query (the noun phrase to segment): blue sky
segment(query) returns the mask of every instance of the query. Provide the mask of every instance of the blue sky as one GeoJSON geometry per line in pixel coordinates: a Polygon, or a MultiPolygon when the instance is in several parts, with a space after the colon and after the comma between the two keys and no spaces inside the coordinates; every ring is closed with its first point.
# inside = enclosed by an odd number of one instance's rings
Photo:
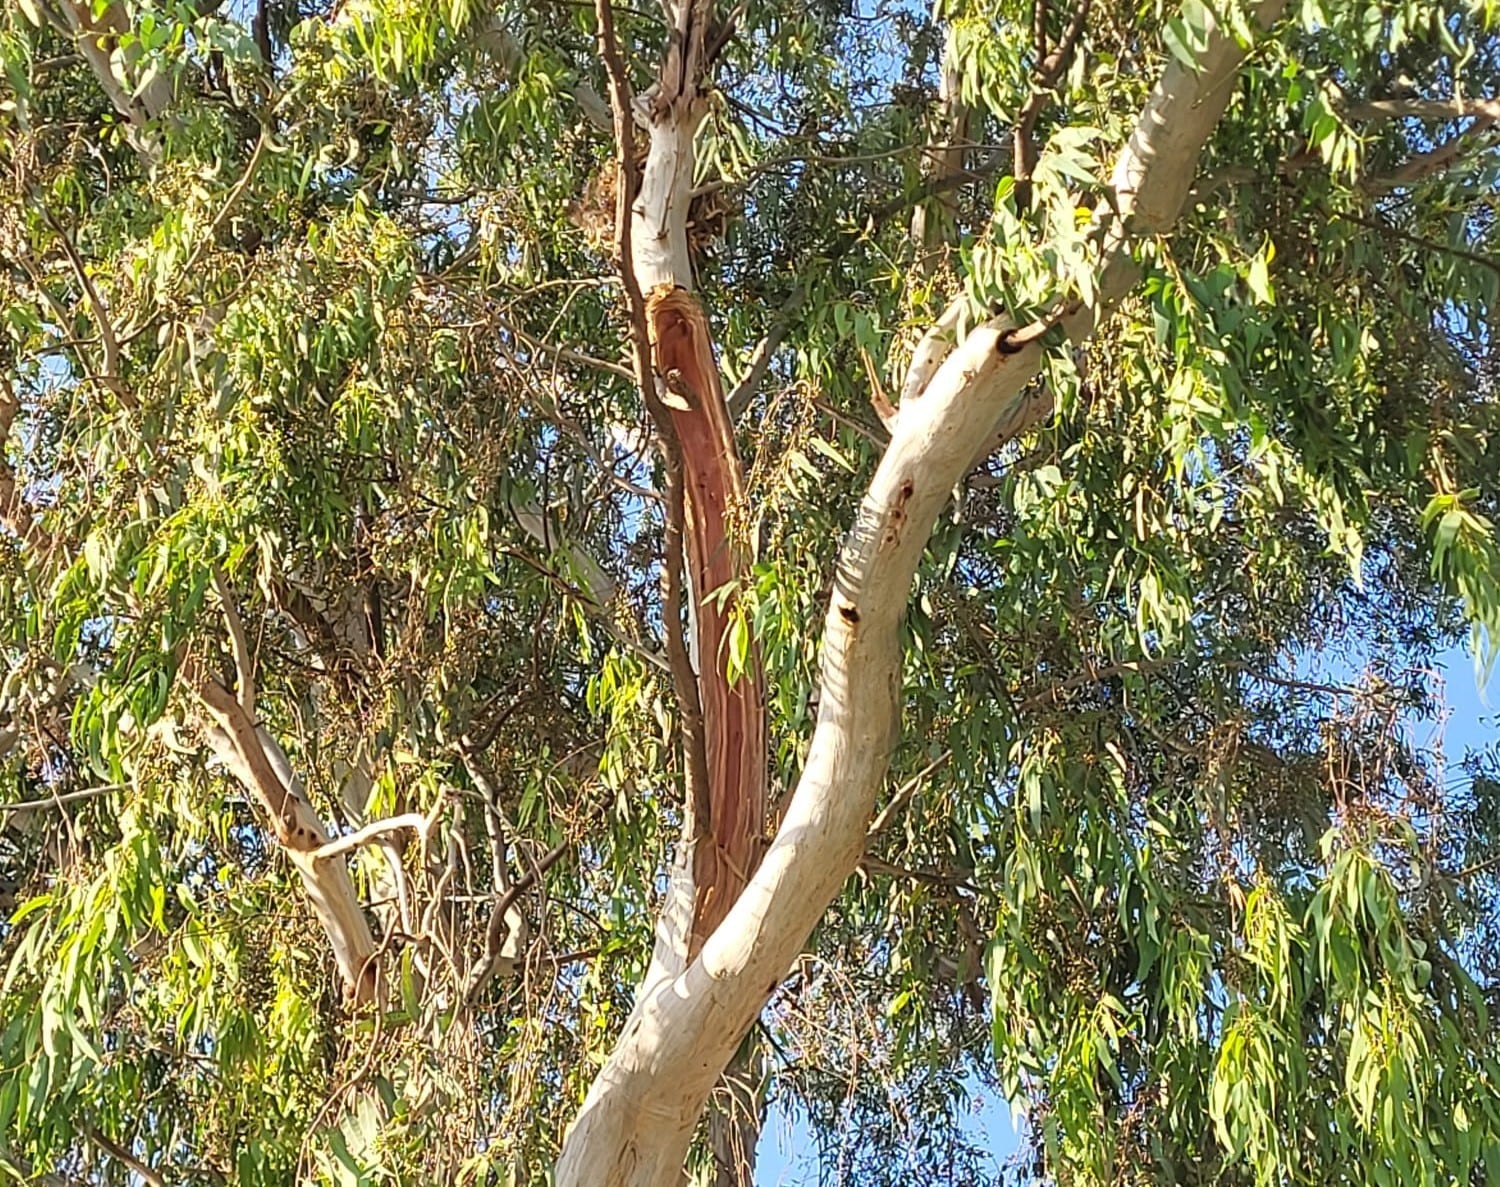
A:
{"type": "MultiPolygon", "coordinates": [[[[758,1154],[757,1187],[815,1187],[819,1182],[819,1169],[815,1144],[797,1119],[775,1111],[768,1119],[758,1154]]],[[[979,1089],[976,1094],[974,1110],[963,1128],[974,1144],[988,1147],[993,1159],[993,1181],[998,1182],[1002,1165],[1016,1152],[1018,1141],[1008,1104],[996,1094],[979,1089]]],[[[858,1187],[851,1180],[847,1187],[858,1187]]]]}
{"type": "MultiPolygon", "coordinates": [[[[1414,743],[1430,747],[1441,741],[1444,757],[1455,775],[1466,754],[1500,743],[1500,675],[1495,675],[1481,688],[1473,659],[1465,649],[1456,648],[1441,655],[1435,678],[1441,681],[1446,713],[1445,720],[1413,722],[1411,727],[1414,743]]],[[[814,1187],[820,1182],[816,1147],[799,1118],[774,1110],[768,1119],[758,1154],[757,1187],[814,1187]]],[[[964,1128],[977,1144],[986,1145],[993,1155],[996,1183],[1002,1166],[1016,1151],[1018,1138],[1007,1102],[979,1088],[974,1110],[964,1128]]]]}

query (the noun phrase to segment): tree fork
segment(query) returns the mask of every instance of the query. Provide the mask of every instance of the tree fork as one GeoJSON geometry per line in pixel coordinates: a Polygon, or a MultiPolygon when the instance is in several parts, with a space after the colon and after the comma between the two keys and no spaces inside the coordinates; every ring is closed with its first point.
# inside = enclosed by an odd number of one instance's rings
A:
{"type": "MultiPolygon", "coordinates": [[[[664,958],[661,942],[622,1033],[564,1140],[555,1175],[557,1187],[669,1187],[680,1182],[683,1160],[703,1105],[735,1051],[865,849],[867,829],[897,735],[901,662],[899,631],[915,570],[940,509],[972,460],[974,443],[996,432],[1019,432],[1037,412],[1027,387],[1043,366],[1044,347],[1036,337],[1011,354],[1002,348],[1012,327],[996,322],[977,328],[940,365],[923,394],[901,417],[840,553],[823,640],[818,718],[801,777],[764,859],[725,918],[683,968],[664,958]]],[[[1211,21],[1194,70],[1174,60],[1167,65],[1116,162],[1110,193],[1095,213],[1102,230],[1096,299],[1060,322],[1071,339],[1082,341],[1134,284],[1138,273],[1129,249],[1135,237],[1169,231],[1187,197],[1200,154],[1234,93],[1234,78],[1248,51],[1231,33],[1211,21]]],[[[673,153],[691,163],[691,125],[652,123],[652,152],[643,181],[642,199],[691,185],[691,169],[653,178],[652,164],[673,153]]],[[[670,265],[671,206],[660,220],[661,242],[638,222],[634,241],[648,261],[670,265]]],[[[1260,0],[1249,13],[1253,27],[1268,28],[1279,16],[1285,0],[1260,0]]],[[[670,929],[673,895],[664,909],[670,929]]]]}

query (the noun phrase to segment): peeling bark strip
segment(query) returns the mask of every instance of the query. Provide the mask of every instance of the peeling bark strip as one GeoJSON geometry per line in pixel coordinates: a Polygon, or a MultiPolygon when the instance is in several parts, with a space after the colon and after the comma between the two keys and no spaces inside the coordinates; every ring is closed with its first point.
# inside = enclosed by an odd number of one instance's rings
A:
{"type": "MultiPolygon", "coordinates": [[[[676,1187],[694,1127],[714,1084],[818,921],[859,860],[896,734],[901,658],[899,631],[916,566],[948,492],[971,462],[976,445],[997,431],[1015,432],[1038,413],[1027,387],[1043,366],[1043,347],[1035,336],[1021,335],[1018,353],[1000,352],[1012,327],[995,322],[978,328],[936,368],[920,399],[904,407],[840,556],[823,641],[818,718],[803,771],[773,843],[727,916],[683,968],[666,964],[661,943],[624,1029],[564,1141],[554,1180],[556,1187],[676,1187]]],[[[1236,90],[1235,77],[1249,49],[1211,19],[1194,70],[1174,60],[1166,67],[1117,160],[1110,191],[1095,215],[1106,227],[1099,266],[1098,302],[1062,318],[1061,325],[1075,341],[1084,340],[1134,284],[1132,237],[1170,230],[1192,183],[1202,149],[1236,90]]],[[[1246,13],[1253,28],[1266,29],[1278,18],[1286,0],[1256,0],[1246,13]]],[[[652,149],[668,134],[653,122],[652,149]]],[[[653,191],[648,161],[642,197],[653,191]]],[[[637,244],[650,229],[636,225],[637,244]]]]}
{"type": "Polygon", "coordinates": [[[692,267],[686,231],[694,170],[693,137],[707,107],[700,87],[713,51],[709,44],[711,0],[684,0],[667,6],[672,29],[656,85],[637,102],[632,99],[614,31],[611,0],[597,0],[600,50],[609,80],[621,181],[616,231],[620,270],[630,309],[638,379],[664,444],[668,473],[665,595],[668,645],[683,724],[687,793],[685,863],[672,874],[673,887],[649,980],[677,972],[697,951],[743,890],[763,851],[766,804],[765,680],[757,646],[750,639],[743,671],[732,684],[728,677],[728,641],[739,607],[738,593],[710,598],[717,591],[737,587],[746,574],[744,550],[732,540],[731,518],[744,499],[743,476],[706,317],[692,293],[692,267]],[[694,675],[679,645],[678,594],[674,571],[681,551],[686,553],[700,671],[694,675]],[[646,125],[650,143],[637,188],[632,116],[646,125]]]}
{"type": "Polygon", "coordinates": [[[743,580],[746,574],[744,550],[734,541],[733,513],[744,504],[743,478],[706,319],[696,299],[683,288],[661,285],[649,293],[646,309],[655,370],[667,390],[663,398],[681,449],[686,499],[686,548],[692,588],[695,592],[700,694],[706,737],[708,819],[695,819],[693,870],[695,897],[690,952],[695,953],[740,894],[759,860],[766,812],[766,763],[764,676],[757,647],[751,639],[743,673],[731,684],[727,674],[729,631],[739,607],[738,593],[719,598],[714,592],[743,580]]]}

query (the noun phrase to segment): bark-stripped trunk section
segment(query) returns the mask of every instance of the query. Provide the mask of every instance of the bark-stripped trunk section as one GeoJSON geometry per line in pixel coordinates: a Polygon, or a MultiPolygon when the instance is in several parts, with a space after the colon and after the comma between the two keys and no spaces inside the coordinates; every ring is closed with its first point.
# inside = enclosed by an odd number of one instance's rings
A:
{"type": "MultiPolygon", "coordinates": [[[[635,103],[615,36],[611,0],[596,0],[600,48],[609,80],[622,185],[615,237],[633,332],[636,371],[663,443],[667,466],[668,521],[665,536],[664,608],[674,683],[680,704],[687,791],[684,838],[673,866],[650,966],[638,992],[638,1006],[687,967],[739,897],[763,854],[767,779],[764,678],[758,649],[749,633],[736,680],[730,681],[731,640],[741,611],[740,589],[747,574],[747,549],[742,546],[744,482],[706,317],[692,293],[693,278],[687,231],[694,176],[694,135],[707,107],[700,87],[708,62],[711,0],[668,0],[667,11],[672,30],[656,86],[635,103]],[[635,181],[633,120],[645,126],[649,148],[635,188],[635,181]],[[685,653],[681,618],[685,599],[698,658],[695,672],[685,653]]],[[[749,1185],[761,1122],[754,1098],[730,1075],[714,1103],[708,1130],[716,1165],[710,1183],[749,1185]]],[[[580,1182],[603,1182],[599,1169],[584,1169],[580,1182]]],[[[673,1179],[681,1176],[681,1149],[673,1179]]]]}
{"type": "Polygon", "coordinates": [[[728,680],[729,635],[740,606],[737,592],[718,598],[715,592],[736,587],[746,578],[746,550],[736,539],[736,518],[744,501],[743,476],[706,317],[694,295],[687,227],[694,171],[694,135],[707,107],[702,90],[711,7],[709,0],[686,0],[673,8],[673,28],[656,85],[634,107],[646,124],[649,145],[638,192],[630,203],[628,258],[622,262],[645,297],[644,319],[649,340],[653,411],[680,458],[685,496],[684,542],[698,667],[697,684],[702,717],[705,784],[690,804],[684,868],[674,874],[672,896],[690,898],[691,906],[670,903],[663,917],[673,934],[662,934],[648,984],[680,972],[742,891],[762,852],[766,809],[766,759],[764,675],[753,637],[737,680],[728,680]]]}
{"type": "MultiPolygon", "coordinates": [[[[748,885],[699,953],[679,974],[647,978],[624,1032],[597,1077],[563,1146],[555,1178],[556,1187],[676,1187],[697,1116],[738,1045],[864,850],[866,833],[896,734],[901,659],[899,630],[916,566],[950,489],[965,473],[977,444],[998,430],[1016,432],[1037,413],[1027,389],[1044,361],[1038,326],[1018,332],[988,324],[974,331],[939,367],[919,400],[903,410],[837,564],[823,644],[820,709],[804,769],[774,840],[748,885]]],[[[1174,61],[1165,70],[1117,163],[1112,186],[1097,215],[1106,225],[1097,304],[1076,309],[1061,324],[1074,339],[1084,338],[1131,286],[1130,236],[1168,231],[1187,196],[1202,148],[1234,93],[1234,78],[1248,50],[1210,20],[1195,71],[1174,61]]],[[[1264,29],[1279,16],[1285,0],[1259,0],[1246,15],[1264,29]]]]}
{"type": "Polygon", "coordinates": [[[681,451],[686,497],[685,541],[691,585],[695,593],[700,695],[705,731],[707,779],[706,802],[694,805],[693,876],[695,896],[689,953],[695,953],[741,892],[760,857],[766,809],[766,755],[763,672],[755,642],[750,638],[743,671],[732,683],[729,677],[730,629],[740,609],[737,587],[746,576],[745,550],[737,540],[744,503],[743,478],[705,316],[693,295],[681,288],[661,286],[650,293],[646,306],[655,370],[664,387],[663,400],[681,451]],[[728,587],[735,591],[726,596],[715,593],[728,587]]]}

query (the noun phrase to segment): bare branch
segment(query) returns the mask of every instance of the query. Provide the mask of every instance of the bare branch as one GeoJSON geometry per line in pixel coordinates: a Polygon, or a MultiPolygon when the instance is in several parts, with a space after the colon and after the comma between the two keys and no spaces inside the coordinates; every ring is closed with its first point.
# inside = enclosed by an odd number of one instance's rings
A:
{"type": "Polygon", "coordinates": [[[635,372],[620,364],[595,357],[566,346],[550,343],[532,336],[512,324],[504,327],[529,349],[542,351],[561,360],[601,370],[625,379],[639,382],[635,372]]]}
{"type": "Polygon", "coordinates": [[[1348,106],[1343,113],[1347,119],[1365,121],[1404,118],[1424,120],[1443,120],[1476,117],[1493,122],[1500,122],[1500,99],[1474,98],[1434,99],[1405,98],[1369,101],[1348,106]]]}
{"type": "Polygon", "coordinates": [[[81,1129],[89,1141],[111,1157],[118,1161],[149,1187],[165,1187],[165,1179],[158,1170],[136,1157],[127,1149],[104,1134],[91,1124],[84,1124],[81,1129]]]}
{"type": "Polygon", "coordinates": [[[58,807],[71,803],[93,799],[114,792],[126,789],[130,785],[124,784],[110,784],[55,794],[44,798],[0,804],[0,818],[9,813],[58,807]]]}
{"type": "Polygon", "coordinates": [[[1366,178],[1360,186],[1369,193],[1379,194],[1410,185],[1443,172],[1474,148],[1484,147],[1482,134],[1492,128],[1495,121],[1489,115],[1477,118],[1467,130],[1428,150],[1416,154],[1388,174],[1366,178]]]}
{"type": "Polygon", "coordinates": [[[790,329],[792,316],[806,299],[807,285],[798,284],[776,315],[770,328],[752,351],[745,374],[726,396],[726,404],[731,422],[735,422],[750,404],[769,369],[775,355],[790,329]]]}
{"type": "Polygon", "coordinates": [[[706,66],[712,66],[736,33],[748,6],[748,0],[739,0],[722,26],[716,30],[705,46],[704,61],[706,66]]]}
{"type": "Polygon", "coordinates": [[[696,830],[706,827],[710,818],[707,742],[700,691],[684,635],[684,549],[685,492],[681,458],[679,452],[666,458],[667,501],[663,545],[663,612],[665,640],[683,740],[685,795],[688,815],[684,832],[691,840],[696,830]]]}
{"type": "Polygon", "coordinates": [[[898,411],[888,398],[876,366],[868,351],[861,345],[859,351],[869,386],[869,396],[872,407],[881,423],[889,434],[894,427],[898,411]]]}
{"type": "Polygon", "coordinates": [[[949,24],[940,71],[937,122],[923,150],[925,179],[934,185],[931,197],[913,207],[908,236],[915,254],[915,269],[919,276],[929,276],[941,257],[939,249],[948,246],[956,229],[956,207],[954,201],[946,196],[954,187],[946,184],[950,179],[963,177],[970,148],[969,129],[972,114],[962,95],[955,44],[955,28],[949,24]]]}
{"type": "Polygon", "coordinates": [[[903,810],[929,777],[951,760],[952,754],[951,750],[945,750],[942,754],[927,764],[924,768],[902,785],[876,817],[867,830],[867,838],[872,840],[880,835],[889,825],[897,814],[903,810]]]}
{"type": "Polygon", "coordinates": [[[253,180],[270,140],[270,131],[263,126],[260,135],[242,174],[231,190],[209,226],[199,234],[198,241],[182,271],[182,275],[190,276],[210,246],[216,241],[218,232],[245,193],[253,180]]]}
{"type": "Polygon", "coordinates": [[[971,876],[962,874],[912,868],[891,864],[866,853],[859,861],[859,867],[870,873],[879,874],[951,889],[974,889],[971,876]]]}
{"type": "Polygon", "coordinates": [[[439,816],[443,803],[441,798],[430,814],[408,813],[375,821],[349,834],[341,836],[323,845],[311,852],[310,856],[313,861],[325,861],[378,841],[391,834],[407,829],[416,832],[425,847],[439,816]]]}
{"type": "Polygon", "coordinates": [[[902,385],[900,396],[901,406],[919,397],[952,349],[958,328],[968,303],[967,295],[960,294],[952,300],[939,317],[925,332],[915,348],[902,385]]]}
{"type": "Polygon", "coordinates": [[[95,320],[99,327],[101,347],[103,356],[99,376],[125,407],[135,411],[139,406],[138,401],[125,386],[121,377],[121,354],[118,339],[107,308],[87,271],[86,265],[69,235],[44,204],[39,204],[40,213],[57,236],[78,282],[88,301],[95,320]]]}
{"type": "Polygon", "coordinates": [[[1116,675],[1131,673],[1140,674],[1161,667],[1161,662],[1145,661],[1125,661],[1097,668],[1091,667],[1070,677],[1057,682],[1045,690],[1028,698],[1017,706],[1018,711],[1024,712],[1056,704],[1059,697],[1068,692],[1094,684],[1100,683],[1116,675]]]}
{"type": "Polygon", "coordinates": [[[1332,217],[1361,226],[1401,242],[1427,250],[1465,260],[1500,274],[1500,261],[1492,256],[1468,250],[1418,236],[1376,219],[1366,218],[1348,211],[1333,211],[1332,217]]]}
{"type": "Polygon", "coordinates": [[[1077,0],[1062,38],[1049,54],[1046,49],[1044,0],[1035,0],[1035,49],[1038,64],[1034,72],[1032,89],[1017,118],[1013,131],[1012,173],[1015,180],[1015,195],[1018,208],[1024,210],[1030,206],[1031,179],[1038,155],[1035,143],[1035,128],[1047,100],[1071,62],[1076,45],[1086,22],[1092,0],[1077,0]]]}
{"type": "Polygon", "coordinates": [[[7,385],[0,393],[0,523],[23,542],[45,551],[51,543],[40,527],[39,520],[20,489],[16,474],[7,457],[7,449],[11,430],[20,408],[20,399],[13,387],[7,385]]]}
{"type": "Polygon", "coordinates": [[[1061,325],[1081,309],[1082,302],[1078,299],[1061,302],[1047,313],[1024,326],[1006,328],[1001,331],[998,349],[1003,353],[1016,354],[1035,341],[1039,342],[1049,331],[1061,325]]]}
{"type": "MultiPolygon", "coordinates": [[[[157,162],[161,150],[149,131],[150,121],[160,118],[172,103],[171,81],[161,74],[131,80],[143,54],[140,45],[132,40],[121,50],[119,46],[120,35],[130,30],[128,12],[118,3],[95,4],[92,0],[46,0],[36,8],[64,38],[73,42],[115,110],[127,121],[127,139],[147,169],[157,162]]],[[[218,5],[206,1],[199,8],[209,11],[218,5]]]]}
{"type": "Polygon", "coordinates": [[[625,66],[621,57],[614,25],[612,0],[596,0],[599,49],[608,79],[615,138],[618,175],[615,227],[615,254],[626,296],[636,381],[648,403],[654,390],[644,296],[635,270],[631,249],[631,228],[635,195],[640,185],[640,172],[634,149],[633,97],[625,66]]]}
{"type": "Polygon", "coordinates": [[[327,934],[348,995],[359,1004],[377,1000],[381,993],[375,941],[345,864],[318,860],[317,852],[329,843],[326,827],[306,799],[279,744],[256,725],[237,699],[221,683],[205,675],[196,660],[184,665],[187,681],[204,705],[215,727],[208,732],[215,749],[271,820],[272,831],[301,878],[308,902],[327,934]]]}

